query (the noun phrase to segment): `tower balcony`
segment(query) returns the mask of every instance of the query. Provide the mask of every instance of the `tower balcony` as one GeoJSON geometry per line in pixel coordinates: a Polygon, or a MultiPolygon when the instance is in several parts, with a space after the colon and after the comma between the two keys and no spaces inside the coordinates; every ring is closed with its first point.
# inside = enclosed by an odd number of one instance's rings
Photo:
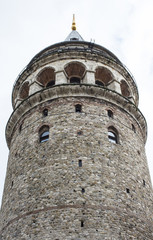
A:
{"type": "Polygon", "coordinates": [[[25,99],[36,92],[55,85],[64,84],[89,84],[101,87],[102,86],[116,92],[129,100],[138,106],[138,101],[139,99],[137,87],[135,81],[133,77],[127,69],[119,60],[115,55],[108,50],[98,45],[93,43],[80,41],[70,42],[67,41],[53,45],[45,49],[36,55],[18,77],[14,85],[12,97],[12,103],[14,109],[25,99]]]}

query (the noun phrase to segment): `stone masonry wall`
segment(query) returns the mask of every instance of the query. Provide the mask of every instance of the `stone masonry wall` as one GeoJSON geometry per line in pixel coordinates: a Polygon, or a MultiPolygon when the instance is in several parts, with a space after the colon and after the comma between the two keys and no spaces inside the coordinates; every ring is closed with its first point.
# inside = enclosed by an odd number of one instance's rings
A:
{"type": "Polygon", "coordinates": [[[40,240],[45,239],[62,240],[60,239],[71,240],[81,240],[88,239],[92,240],[111,239],[153,239],[152,230],[152,190],[145,153],[143,138],[139,126],[133,117],[116,105],[103,100],[85,97],[67,97],[56,99],[42,103],[25,114],[16,127],[11,143],[7,174],[4,191],[1,212],[1,222],[0,239],[4,240],[26,240],[35,239],[40,240]],[[108,138],[108,126],[114,126],[117,130],[119,134],[119,144],[111,143],[108,138]],[[44,125],[48,125],[50,134],[47,142],[39,143],[39,128],[44,125]],[[75,104],[82,104],[82,113],[75,112],[75,104]],[[108,117],[107,110],[111,110],[114,114],[113,118],[108,117]],[[48,116],[44,117],[42,112],[46,107],[48,110],[48,116]],[[79,166],[79,160],[82,160],[82,167],[79,166]],[[132,123],[136,131],[132,131],[132,123]]]}

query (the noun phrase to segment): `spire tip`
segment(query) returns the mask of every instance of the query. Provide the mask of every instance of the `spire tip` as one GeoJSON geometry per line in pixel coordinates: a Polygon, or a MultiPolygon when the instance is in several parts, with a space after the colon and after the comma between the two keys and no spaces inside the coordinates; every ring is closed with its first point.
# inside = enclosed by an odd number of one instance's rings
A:
{"type": "Polygon", "coordinates": [[[73,15],[72,28],[72,30],[76,30],[75,15],[74,13],[73,15]]]}

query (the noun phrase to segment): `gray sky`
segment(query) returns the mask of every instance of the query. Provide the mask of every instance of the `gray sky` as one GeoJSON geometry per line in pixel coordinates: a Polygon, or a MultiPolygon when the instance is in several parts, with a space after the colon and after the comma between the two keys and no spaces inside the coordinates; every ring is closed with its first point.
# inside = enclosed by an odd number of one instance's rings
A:
{"type": "Polygon", "coordinates": [[[11,113],[12,112],[11,99],[12,88],[15,80],[24,67],[26,66],[33,56],[46,47],[55,43],[63,41],[71,31],[72,15],[74,12],[76,16],[77,30],[86,41],[95,40],[95,42],[107,48],[111,51],[129,68],[136,80],[138,87],[140,100],[139,107],[146,119],[148,124],[148,138],[146,148],[150,173],[153,181],[153,123],[153,66],[153,0],[63,0],[0,0],[0,37],[1,41],[0,50],[0,74],[1,78],[0,111],[0,145],[1,149],[0,164],[0,200],[2,195],[8,155],[8,151],[5,139],[5,127],[11,113]]]}

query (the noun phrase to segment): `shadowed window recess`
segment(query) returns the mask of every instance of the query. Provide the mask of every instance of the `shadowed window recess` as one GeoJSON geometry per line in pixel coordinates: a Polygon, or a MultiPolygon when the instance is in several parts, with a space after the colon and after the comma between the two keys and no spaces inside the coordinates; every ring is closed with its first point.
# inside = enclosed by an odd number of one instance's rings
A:
{"type": "Polygon", "coordinates": [[[44,117],[48,116],[48,109],[44,109],[43,111],[43,115],[44,117]]]}
{"type": "Polygon", "coordinates": [[[110,70],[104,67],[99,67],[96,69],[95,76],[95,82],[97,85],[104,86],[108,85],[108,84],[114,80],[114,77],[110,70]]]}
{"type": "Polygon", "coordinates": [[[40,143],[45,142],[49,140],[49,126],[45,125],[41,127],[39,131],[39,141],[40,143]]]}
{"type": "Polygon", "coordinates": [[[131,94],[130,89],[126,81],[125,80],[121,80],[120,86],[122,95],[125,97],[130,97],[131,94]]]}
{"type": "Polygon", "coordinates": [[[19,93],[19,97],[22,99],[24,99],[28,97],[29,95],[29,82],[25,82],[25,84],[24,82],[20,89],[19,93]]]}
{"type": "Polygon", "coordinates": [[[50,67],[47,67],[41,71],[38,75],[37,77],[37,81],[45,87],[49,87],[55,85],[55,74],[54,69],[50,67]]]}
{"type": "Polygon", "coordinates": [[[113,118],[113,112],[110,110],[108,110],[107,113],[109,118],[113,118]]]}
{"type": "Polygon", "coordinates": [[[108,138],[111,143],[113,143],[118,144],[119,142],[119,136],[117,130],[112,126],[108,128],[108,138]]]}
{"type": "Polygon", "coordinates": [[[69,80],[70,83],[75,84],[80,84],[85,74],[85,67],[82,63],[78,62],[72,62],[70,63],[64,68],[66,75],[69,80]]]}
{"type": "Polygon", "coordinates": [[[75,112],[81,112],[82,110],[82,105],[78,104],[76,105],[75,106],[75,112]]]}

